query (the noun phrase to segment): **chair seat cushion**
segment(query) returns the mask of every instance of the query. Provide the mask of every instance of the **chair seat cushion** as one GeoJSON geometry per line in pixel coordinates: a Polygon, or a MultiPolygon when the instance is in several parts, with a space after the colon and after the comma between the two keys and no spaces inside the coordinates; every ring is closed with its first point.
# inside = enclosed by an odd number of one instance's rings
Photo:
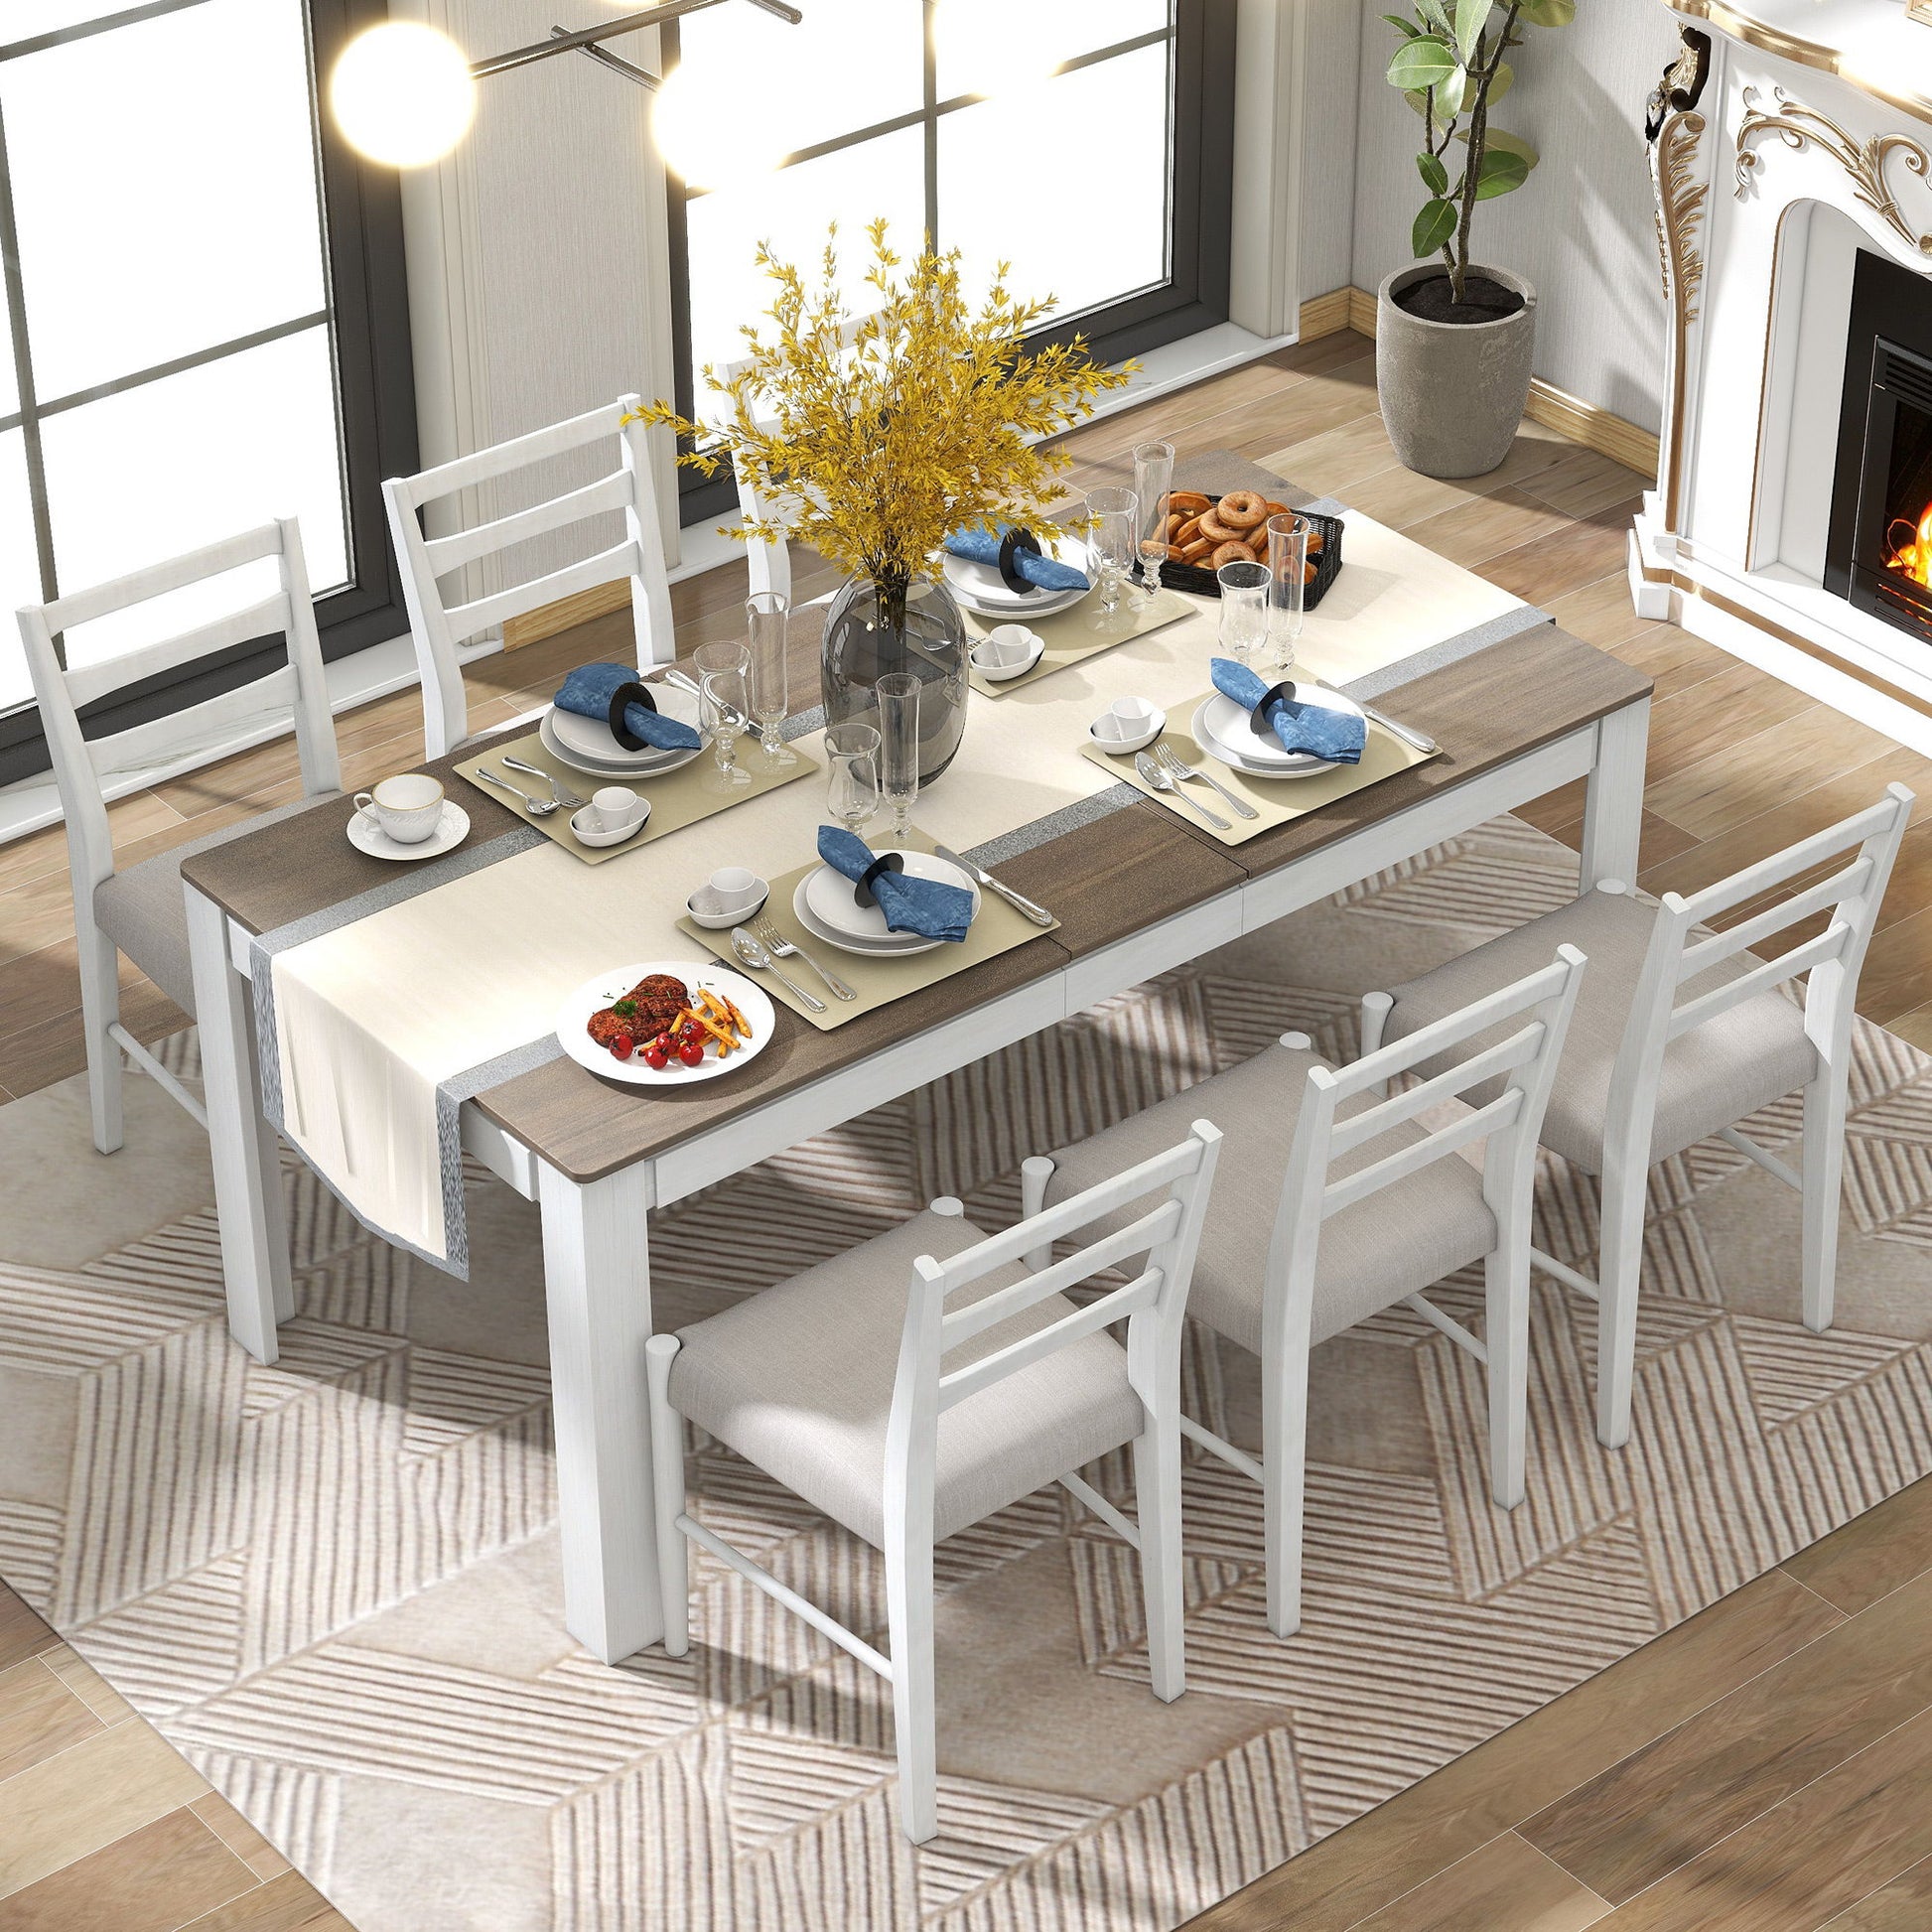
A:
{"type": "MultiPolygon", "coordinates": [[[[1207,1119],[1224,1134],[1188,1302],[1188,1313],[1255,1353],[1261,1350],[1264,1277],[1294,1129],[1311,1067],[1326,1064],[1311,1052],[1277,1046],[1053,1156],[1055,1168],[1046,1198],[1052,1204],[1179,1142],[1194,1119],[1207,1119]]],[[[1496,1221],[1482,1194],[1480,1173],[1452,1154],[1330,1217],[1320,1230],[1311,1339],[1323,1340],[1487,1254],[1496,1242],[1496,1221]]],[[[1425,1137],[1428,1130],[1405,1123],[1330,1165],[1330,1178],[1346,1176],[1425,1137]]],[[[1377,1104],[1374,1096],[1359,1096],[1338,1109],[1341,1119],[1377,1104]]],[[[1142,1209],[1129,1207],[1112,1224],[1123,1225],[1142,1209]]]]}
{"type": "MultiPolygon", "coordinates": [[[[1543,1145],[1590,1173],[1601,1173],[1608,1089],[1655,923],[1656,907],[1630,895],[1592,892],[1396,988],[1384,1038],[1397,1039],[1549,963],[1564,940],[1584,951],[1587,959],[1540,1137],[1543,1145]]],[[[1674,1040],[1665,1053],[1648,1161],[1662,1161],[1811,1080],[1817,1064],[1800,1009],[1774,990],[1740,1003],[1674,1040]]],[[[1678,1002],[1743,976],[1755,962],[1738,955],[1683,984],[1678,1002]]]]}
{"type": "MultiPolygon", "coordinates": [[[[986,1238],[970,1221],[925,1211],[899,1227],[683,1330],[670,1377],[671,1402],[680,1412],[877,1548],[884,1545],[887,1431],[915,1257],[948,1258],[986,1238]]],[[[1143,1431],[1144,1411],[1128,1382],[1126,1352],[1103,1331],[1077,1340],[961,1401],[940,1416],[937,1427],[935,1536],[943,1538],[1133,1439],[1143,1431]]],[[[946,1351],[942,1372],[965,1366],[1073,1311],[1075,1304],[1055,1295],[946,1351]]],[[[953,1311],[1026,1276],[1014,1265],[948,1298],[953,1311]]]]}
{"type": "Polygon", "coordinates": [[[115,874],[94,889],[93,919],[129,959],[189,1015],[195,1014],[181,871],[186,859],[343,795],[339,791],[302,798],[201,836],[115,874]]]}

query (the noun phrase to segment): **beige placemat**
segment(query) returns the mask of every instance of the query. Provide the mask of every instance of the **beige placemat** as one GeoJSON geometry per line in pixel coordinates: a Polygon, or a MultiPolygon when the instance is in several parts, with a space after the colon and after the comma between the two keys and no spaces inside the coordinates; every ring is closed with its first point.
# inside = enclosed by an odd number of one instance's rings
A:
{"type": "MultiPolygon", "coordinates": [[[[1144,603],[1135,591],[1124,592],[1122,602],[1112,613],[1101,613],[1093,593],[1066,611],[1027,623],[1045,643],[1039,661],[1026,673],[1013,679],[991,680],[969,667],[971,688],[987,697],[1004,697],[1081,660],[1195,614],[1201,603],[1164,589],[1144,603]]],[[[998,623],[971,612],[963,612],[970,641],[987,635],[998,623]]]]}
{"type": "Polygon", "coordinates": [[[1197,780],[1175,781],[1181,794],[1230,823],[1230,830],[1219,831],[1172,794],[1160,794],[1137,775],[1133,755],[1115,756],[1089,743],[1081,749],[1087,759],[1173,811],[1174,815],[1227,845],[1236,845],[1440,755],[1420,752],[1371,722],[1360,762],[1354,765],[1338,765],[1312,776],[1261,779],[1236,770],[1208,754],[1187,728],[1208,692],[1203,692],[1170,711],[1168,728],[1161,737],[1185,763],[1207,770],[1233,793],[1256,807],[1256,819],[1241,818],[1206,784],[1197,780]]]}
{"type": "MultiPolygon", "coordinates": [[[[582,862],[594,865],[615,859],[730,807],[822,770],[821,763],[792,745],[794,761],[787,766],[769,767],[753,742],[741,740],[739,762],[752,781],[728,793],[708,789],[706,780],[716,773],[715,759],[708,746],[693,762],[663,776],[635,780],[628,786],[650,801],[651,813],[643,828],[631,838],[610,847],[584,846],[570,830],[571,807],[528,820],[582,862]]],[[[587,799],[599,788],[626,781],[585,772],[553,757],[536,734],[456,764],[456,772],[498,803],[518,809],[508,795],[474,778],[478,767],[485,765],[519,788],[541,797],[542,786],[527,774],[503,768],[502,758],[507,753],[557,778],[565,790],[587,799]]]]}
{"type": "MultiPolygon", "coordinates": [[[[861,956],[830,945],[802,927],[792,907],[798,883],[819,868],[816,859],[773,879],[765,912],[787,939],[821,962],[854,991],[855,1000],[838,1001],[804,962],[796,957],[777,961],[779,971],[822,1000],[828,1011],[813,1014],[766,971],[755,973],[732,953],[730,930],[706,930],[685,916],[677,920],[678,929],[764,988],[771,998],[826,1032],[1055,929],[1033,924],[990,890],[982,889],[980,908],[965,939],[904,958],[861,956]]],[[[935,842],[914,827],[903,842],[905,848],[931,853],[935,842]]]]}

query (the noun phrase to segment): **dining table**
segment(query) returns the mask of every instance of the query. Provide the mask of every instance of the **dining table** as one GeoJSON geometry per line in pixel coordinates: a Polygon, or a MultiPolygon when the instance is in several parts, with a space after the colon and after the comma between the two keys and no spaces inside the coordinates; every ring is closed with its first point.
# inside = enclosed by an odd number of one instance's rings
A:
{"type": "MultiPolygon", "coordinates": [[[[1206,688],[1216,632],[1213,601],[1187,597],[1183,616],[1005,696],[972,695],[958,759],[916,802],[914,822],[1055,915],[1055,926],[825,1030],[781,1005],[764,1049],[727,1077],[647,1090],[597,1075],[540,1037],[461,1092],[461,1151],[540,1208],[567,1626],[593,1655],[615,1663],[660,1636],[644,1345],[652,1330],[650,1229],[652,1212],[1534,800],[1575,781],[1583,785],[1581,888],[1636,876],[1651,681],[1641,673],[1402,534],[1340,506],[1345,520],[1344,565],[1327,600],[1308,617],[1296,675],[1327,677],[1438,744],[1437,754],[1233,844],[1083,758],[1090,719],[1127,693],[1169,703],[1206,688]]],[[[496,852],[531,851],[519,809],[454,776],[475,744],[424,768],[461,793],[472,827],[462,849],[414,868],[381,866],[345,837],[353,801],[332,799],[186,860],[183,869],[229,1329],[249,1355],[269,1363],[294,1303],[277,1131],[263,1102],[262,1072],[277,1043],[261,1036],[255,993],[266,936],[327,930],[342,908],[424,893],[417,906],[446,906],[451,953],[485,971],[492,941],[477,882],[496,852]]],[[[807,861],[826,800],[816,772],[601,865],[581,865],[551,842],[532,860],[557,891],[623,900],[633,958],[705,958],[676,924],[688,893],[718,865],[807,861]]],[[[445,989],[459,1031],[468,994],[460,972],[445,989]]],[[[508,744],[530,727],[518,723],[482,743],[508,744]]]]}

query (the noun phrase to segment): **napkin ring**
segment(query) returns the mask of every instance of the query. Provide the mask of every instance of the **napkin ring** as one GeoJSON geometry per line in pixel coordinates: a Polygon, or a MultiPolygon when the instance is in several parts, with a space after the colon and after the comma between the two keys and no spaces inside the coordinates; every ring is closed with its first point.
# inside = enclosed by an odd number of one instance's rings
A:
{"type": "Polygon", "coordinates": [[[862,907],[872,907],[877,903],[872,889],[875,880],[884,872],[903,873],[905,859],[897,851],[884,853],[874,860],[854,886],[855,901],[862,907]]]}
{"type": "Polygon", "coordinates": [[[1284,681],[1272,686],[1252,708],[1250,714],[1251,725],[1258,735],[1270,735],[1273,728],[1268,716],[1269,707],[1278,701],[1292,705],[1299,704],[1294,681],[1284,681]]]}
{"type": "Polygon", "coordinates": [[[621,748],[628,753],[649,749],[648,742],[638,737],[629,730],[625,721],[625,714],[630,704],[639,703],[647,710],[654,713],[657,709],[653,694],[641,682],[629,681],[619,686],[611,699],[608,717],[609,728],[621,748]]]}
{"type": "Polygon", "coordinates": [[[997,568],[1004,584],[1016,594],[1024,594],[1035,588],[1019,570],[1016,559],[1019,553],[1042,554],[1038,538],[1031,530],[1018,526],[1012,526],[1003,534],[997,568]]]}

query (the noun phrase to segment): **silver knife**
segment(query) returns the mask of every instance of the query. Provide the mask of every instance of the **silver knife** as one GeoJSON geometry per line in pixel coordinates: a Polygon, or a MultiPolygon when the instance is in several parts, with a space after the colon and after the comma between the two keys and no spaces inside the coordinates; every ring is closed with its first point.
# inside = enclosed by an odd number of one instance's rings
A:
{"type": "Polygon", "coordinates": [[[1055,924],[1054,916],[1035,903],[1005,884],[981,867],[943,845],[934,845],[935,856],[964,870],[980,885],[993,891],[1035,924],[1045,927],[1055,924]]]}
{"type": "Polygon", "coordinates": [[[1365,716],[1417,750],[1426,754],[1436,753],[1441,749],[1436,741],[1426,735],[1391,718],[1377,709],[1357,700],[1359,707],[1365,716]]]}

